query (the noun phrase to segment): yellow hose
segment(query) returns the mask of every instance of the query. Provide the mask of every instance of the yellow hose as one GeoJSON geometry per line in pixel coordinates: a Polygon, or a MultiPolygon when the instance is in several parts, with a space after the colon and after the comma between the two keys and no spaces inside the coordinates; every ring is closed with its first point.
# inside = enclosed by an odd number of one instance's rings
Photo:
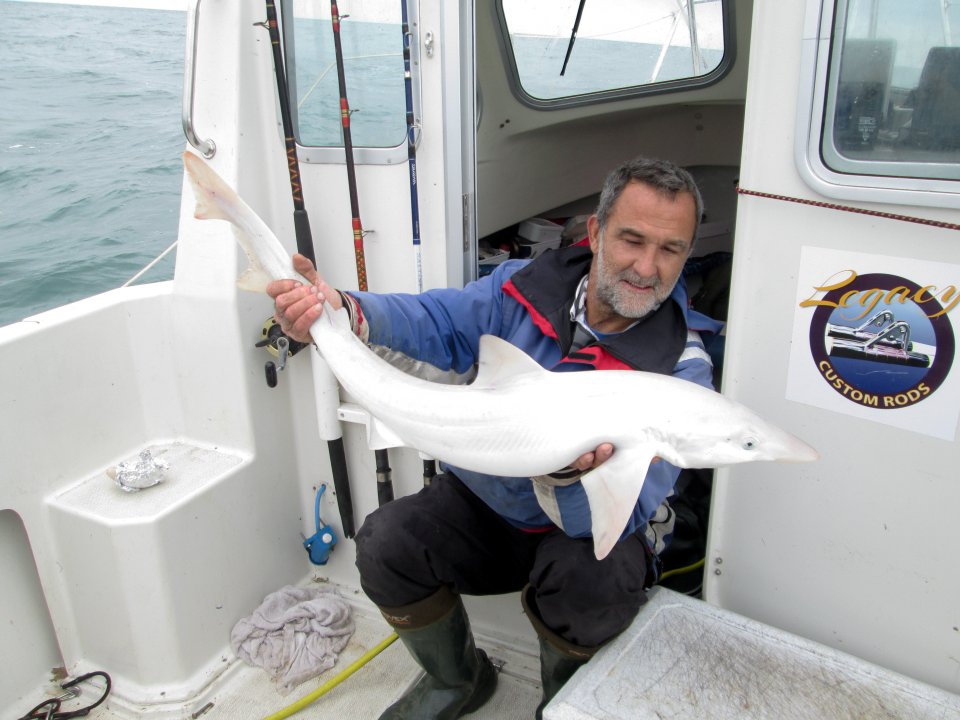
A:
{"type": "MultiPolygon", "coordinates": [[[[303,709],[311,704],[345,680],[393,643],[398,637],[397,633],[392,633],[377,645],[369,650],[339,674],[309,694],[287,707],[266,717],[265,720],[281,720],[289,717],[303,709]]],[[[659,580],[675,575],[692,571],[704,566],[706,562],[702,559],[685,567],[674,569],[663,573],[659,580]]]]}
{"type": "Polygon", "coordinates": [[[269,716],[264,720],[278,720],[289,717],[311,704],[346,679],[398,639],[398,635],[393,633],[363,655],[339,674],[309,694],[287,707],[269,716]]]}
{"type": "Polygon", "coordinates": [[[703,567],[705,563],[705,559],[701,559],[687,566],[669,570],[662,573],[658,579],[658,583],[669,577],[693,571],[703,567]]]}

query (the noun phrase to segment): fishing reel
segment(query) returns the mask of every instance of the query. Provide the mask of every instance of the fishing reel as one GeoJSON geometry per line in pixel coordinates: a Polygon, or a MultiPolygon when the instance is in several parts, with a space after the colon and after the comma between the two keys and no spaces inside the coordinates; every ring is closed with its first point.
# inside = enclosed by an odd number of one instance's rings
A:
{"type": "Polygon", "coordinates": [[[267,385],[271,388],[276,387],[278,382],[278,372],[285,369],[287,360],[307,345],[289,338],[283,333],[279,323],[271,316],[265,321],[261,330],[261,340],[254,345],[259,348],[264,348],[277,359],[277,362],[269,361],[265,364],[265,374],[267,385]]]}

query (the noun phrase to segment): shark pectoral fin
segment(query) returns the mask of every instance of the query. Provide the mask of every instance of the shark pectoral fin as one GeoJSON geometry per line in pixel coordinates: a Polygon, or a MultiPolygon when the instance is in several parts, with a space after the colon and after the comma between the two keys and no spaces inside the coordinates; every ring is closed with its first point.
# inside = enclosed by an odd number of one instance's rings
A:
{"type": "Polygon", "coordinates": [[[617,449],[611,458],[582,477],[581,481],[587,496],[590,507],[595,555],[601,561],[612,549],[619,539],[636,506],[650,462],[656,454],[653,447],[639,446],[626,450],[617,449]]]}

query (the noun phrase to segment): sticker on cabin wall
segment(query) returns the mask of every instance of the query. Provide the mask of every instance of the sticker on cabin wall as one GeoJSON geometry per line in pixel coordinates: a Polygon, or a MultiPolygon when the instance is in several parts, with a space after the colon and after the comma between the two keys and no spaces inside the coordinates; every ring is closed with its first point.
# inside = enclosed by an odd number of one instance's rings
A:
{"type": "Polygon", "coordinates": [[[953,319],[960,316],[960,266],[891,257],[850,253],[806,246],[801,254],[787,391],[788,399],[950,440],[954,439],[960,408],[960,387],[953,369],[956,345],[953,319]]]}

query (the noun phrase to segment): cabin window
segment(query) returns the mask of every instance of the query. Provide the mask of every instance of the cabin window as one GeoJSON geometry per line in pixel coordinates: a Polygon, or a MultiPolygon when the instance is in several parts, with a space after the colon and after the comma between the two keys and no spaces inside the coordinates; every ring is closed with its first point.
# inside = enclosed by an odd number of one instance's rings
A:
{"type": "MultiPolygon", "coordinates": [[[[402,21],[400,4],[394,0],[367,0],[363,3],[350,3],[350,9],[341,8],[340,35],[347,97],[350,109],[350,125],[352,144],[357,148],[394,148],[406,144],[407,130],[402,21]]],[[[298,143],[302,146],[343,148],[339,82],[330,4],[286,0],[283,18],[293,18],[286,25],[284,34],[289,92],[298,143]]]]}
{"type": "Polygon", "coordinates": [[[803,153],[819,189],[828,195],[858,199],[882,199],[934,206],[956,203],[943,195],[959,191],[955,181],[960,180],[960,4],[936,0],[837,0],[830,13],[830,2],[823,9],[812,86],[811,127],[803,153]],[[884,190],[884,194],[859,192],[856,188],[884,190]]]}
{"type": "Polygon", "coordinates": [[[517,94],[523,102],[540,107],[561,106],[707,84],[719,78],[728,66],[725,3],[721,0],[646,0],[639,2],[609,0],[500,0],[502,29],[517,94]]]}
{"type": "Polygon", "coordinates": [[[823,136],[823,153],[829,166],[839,171],[878,174],[893,172],[911,177],[960,177],[960,5],[939,0],[851,0],[837,7],[827,103],[830,121],[823,136]]]}

